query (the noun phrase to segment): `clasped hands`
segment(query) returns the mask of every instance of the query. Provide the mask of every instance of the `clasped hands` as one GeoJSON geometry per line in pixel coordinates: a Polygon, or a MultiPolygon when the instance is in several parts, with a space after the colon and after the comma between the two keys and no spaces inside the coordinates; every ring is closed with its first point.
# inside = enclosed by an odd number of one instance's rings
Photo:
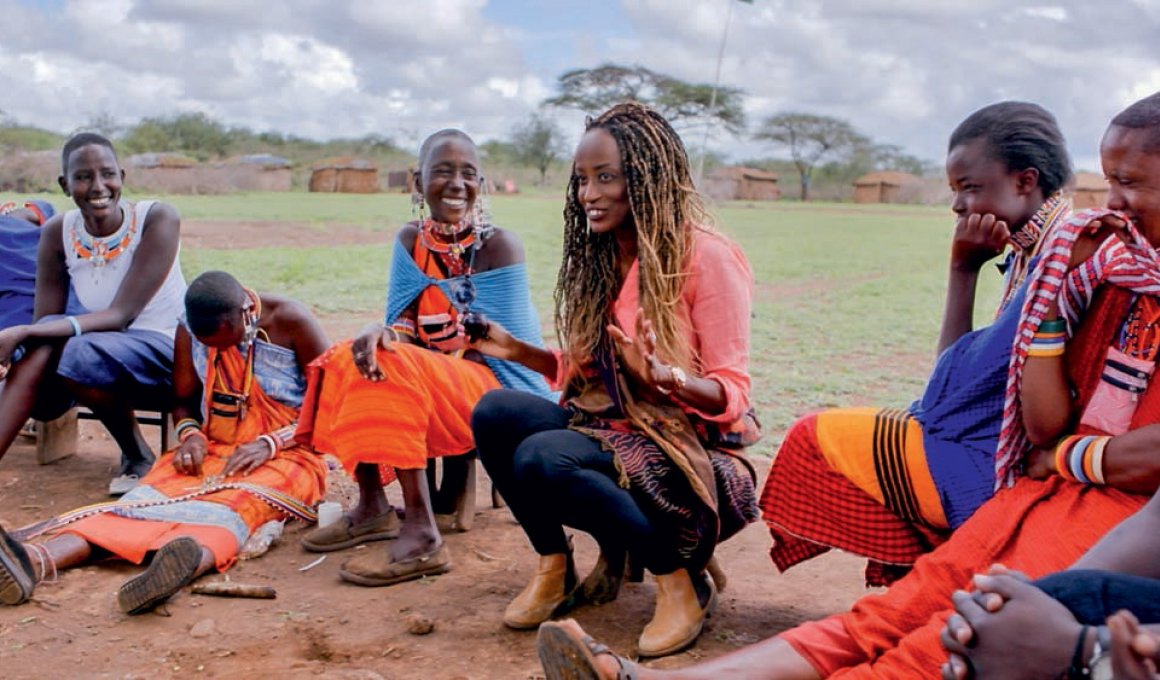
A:
{"type": "MultiPolygon", "coordinates": [[[[959,590],[952,595],[955,611],[948,619],[939,639],[950,656],[940,669],[943,680],[1035,679],[1054,680],[1067,672],[1082,626],[1065,606],[1034,585],[1026,575],[995,564],[988,573],[973,577],[974,592],[959,590]]],[[[1160,658],[1160,638],[1141,627],[1135,617],[1127,611],[1119,611],[1107,619],[1112,642],[1112,662],[1115,679],[1157,680],[1157,662],[1160,658]]]]}

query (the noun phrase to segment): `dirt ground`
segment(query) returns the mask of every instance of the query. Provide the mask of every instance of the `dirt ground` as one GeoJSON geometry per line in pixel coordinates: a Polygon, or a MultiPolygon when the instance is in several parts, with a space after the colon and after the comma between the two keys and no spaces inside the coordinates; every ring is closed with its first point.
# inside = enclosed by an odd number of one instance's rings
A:
{"type": "MultiPolygon", "coordinates": [[[[293,524],[265,557],[237,564],[226,576],[234,582],[275,586],[275,600],[224,599],[181,593],[154,613],[130,618],[117,609],[115,591],[139,567],[110,561],[61,574],[58,582],[40,586],[32,602],[17,608],[0,608],[0,676],[8,678],[114,678],[270,676],[370,680],[375,678],[526,679],[543,677],[535,653],[535,633],[510,631],[501,624],[501,611],[533,574],[536,558],[507,510],[490,508],[488,480],[481,472],[475,526],[471,531],[446,536],[454,563],[449,574],[383,589],[362,588],[340,582],[337,573],[342,561],[359,549],[383,549],[383,543],[330,554],[320,563],[297,545],[304,526],[293,524]],[[420,636],[407,633],[407,618],[418,615],[435,621],[434,632],[420,636]]],[[[845,609],[862,593],[862,560],[835,552],[779,575],[768,558],[769,538],[763,525],[754,524],[718,549],[730,582],[696,647],[682,654],[649,663],[657,667],[676,667],[718,656],[799,623],[845,609]]],[[[6,527],[19,527],[80,505],[107,500],[103,493],[119,459],[116,447],[97,423],[82,420],[80,453],[48,466],[37,466],[31,440],[20,439],[0,464],[0,521],[6,527]]],[[[571,613],[596,637],[622,653],[631,654],[640,631],[651,616],[655,584],[648,577],[643,584],[626,584],[616,602],[600,607],[581,607],[571,613]]],[[[187,242],[210,246],[238,226],[192,223],[185,228],[187,242]]],[[[577,534],[577,562],[584,573],[597,555],[593,542],[577,534]]],[[[761,475],[768,467],[767,456],[781,433],[771,433],[753,458],[761,475]]],[[[329,494],[342,501],[348,496],[349,485],[339,478],[329,494]]],[[[304,239],[314,229],[301,225],[304,239]]],[[[204,580],[227,578],[214,573],[204,580]]],[[[156,429],[146,433],[156,443],[156,429]]]]}

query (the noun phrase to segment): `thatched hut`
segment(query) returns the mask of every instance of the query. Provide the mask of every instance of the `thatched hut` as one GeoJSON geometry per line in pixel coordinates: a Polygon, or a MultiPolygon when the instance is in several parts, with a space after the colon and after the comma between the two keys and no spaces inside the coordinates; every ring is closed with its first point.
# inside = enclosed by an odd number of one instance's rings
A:
{"type": "Polygon", "coordinates": [[[214,177],[233,191],[289,191],[292,186],[292,162],[285,158],[269,154],[252,154],[232,158],[213,165],[214,177]]]}
{"type": "Polygon", "coordinates": [[[386,180],[384,189],[389,192],[410,193],[413,189],[413,169],[407,169],[405,170],[392,170],[386,173],[386,180]]]}
{"type": "Polygon", "coordinates": [[[776,173],[738,166],[717,168],[705,178],[704,193],[716,200],[748,200],[771,201],[778,200],[781,193],[776,173]]]}
{"type": "Polygon", "coordinates": [[[1103,176],[1090,172],[1080,172],[1075,174],[1072,192],[1073,204],[1075,209],[1095,208],[1102,207],[1106,204],[1108,189],[1108,182],[1103,176]]]}
{"type": "MultiPolygon", "coordinates": [[[[130,167],[126,175],[126,184],[136,190],[178,194],[195,194],[207,192],[206,179],[199,170],[197,160],[176,152],[150,152],[130,156],[125,163],[130,167]]],[[[220,193],[219,189],[211,193],[220,193]]]]}
{"type": "Polygon", "coordinates": [[[61,173],[60,160],[60,152],[55,149],[30,152],[22,152],[6,155],[0,155],[0,191],[23,193],[59,192],[60,188],[57,179],[61,173]]]}
{"type": "Polygon", "coordinates": [[[877,171],[866,174],[854,181],[854,203],[895,203],[908,202],[908,192],[917,191],[922,184],[922,180],[918,177],[909,173],[894,171],[877,171]]]}
{"type": "Polygon", "coordinates": [[[314,192],[365,193],[376,193],[379,188],[379,176],[378,167],[373,161],[351,157],[329,159],[319,162],[313,167],[309,183],[309,191],[314,192]]]}

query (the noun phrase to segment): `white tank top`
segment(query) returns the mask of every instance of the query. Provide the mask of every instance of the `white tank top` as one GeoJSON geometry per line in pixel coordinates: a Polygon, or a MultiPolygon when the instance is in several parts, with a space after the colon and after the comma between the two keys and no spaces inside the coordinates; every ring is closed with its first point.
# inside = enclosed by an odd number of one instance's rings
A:
{"type": "MultiPolygon", "coordinates": [[[[103,311],[110,307],[129,270],[143,234],[145,219],[155,201],[141,201],[135,204],[122,200],[120,204],[125,219],[117,232],[105,237],[95,237],[86,231],[80,209],[69,210],[64,216],[62,234],[66,264],[72,287],[80,303],[90,312],[103,311]]],[[[157,331],[173,337],[179,318],[182,314],[186,284],[180,270],[180,243],[173,263],[161,287],[128,328],[157,331]]]]}

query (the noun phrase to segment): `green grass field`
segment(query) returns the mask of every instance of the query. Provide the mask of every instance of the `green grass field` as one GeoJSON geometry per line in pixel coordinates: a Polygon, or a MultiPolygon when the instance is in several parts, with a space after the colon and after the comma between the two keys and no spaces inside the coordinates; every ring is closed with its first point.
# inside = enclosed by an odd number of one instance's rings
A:
{"type": "MultiPolygon", "coordinates": [[[[905,406],[918,395],[930,366],[942,311],[951,220],[945,208],[832,204],[738,204],[716,206],[717,225],[744,247],[756,277],[751,362],[756,406],[771,437],[757,449],[766,456],[795,416],[820,407],[843,405],[905,406]]],[[[390,233],[410,216],[408,198],[401,195],[338,195],[289,193],[217,196],[174,196],[164,199],[176,205],[186,220],[292,221],[309,224],[323,232],[335,225],[353,225],[383,233],[383,246],[282,247],[249,249],[183,249],[182,262],[187,278],[209,268],[229,269],[255,288],[280,291],[309,303],[320,313],[370,321],[382,316],[390,233]]],[[[520,234],[527,252],[534,298],[544,321],[550,320],[554,282],[560,253],[562,199],[496,196],[491,202],[495,222],[520,234]]],[[[986,323],[993,312],[999,286],[999,275],[988,267],[979,290],[976,323],[986,323]]],[[[58,207],[68,207],[65,197],[52,197],[58,207]]]]}

